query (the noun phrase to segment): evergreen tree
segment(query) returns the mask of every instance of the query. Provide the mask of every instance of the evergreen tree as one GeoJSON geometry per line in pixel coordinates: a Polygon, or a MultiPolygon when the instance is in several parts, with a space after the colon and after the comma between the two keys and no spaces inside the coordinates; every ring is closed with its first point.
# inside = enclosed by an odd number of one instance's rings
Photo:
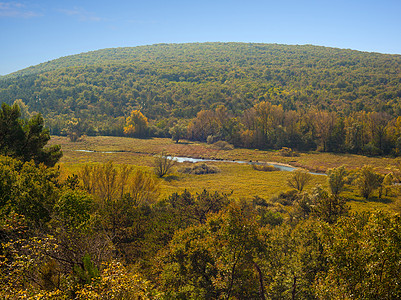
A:
{"type": "Polygon", "coordinates": [[[45,148],[45,146],[50,139],[49,129],[44,128],[44,120],[40,114],[35,115],[27,121],[20,118],[21,114],[19,106],[15,104],[11,106],[3,103],[0,112],[0,154],[13,157],[23,161],[27,161],[34,160],[35,164],[43,163],[47,166],[54,166],[62,156],[61,147],[57,145],[45,148]]]}

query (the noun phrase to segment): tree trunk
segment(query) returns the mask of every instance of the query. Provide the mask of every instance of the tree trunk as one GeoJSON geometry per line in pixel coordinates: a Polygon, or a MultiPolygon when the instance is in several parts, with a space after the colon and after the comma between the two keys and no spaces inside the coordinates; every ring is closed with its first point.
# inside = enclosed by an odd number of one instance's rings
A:
{"type": "Polygon", "coordinates": [[[258,273],[259,285],[259,292],[260,298],[261,300],[265,300],[265,291],[263,281],[263,275],[261,270],[258,265],[254,262],[255,269],[256,269],[258,273]]]}

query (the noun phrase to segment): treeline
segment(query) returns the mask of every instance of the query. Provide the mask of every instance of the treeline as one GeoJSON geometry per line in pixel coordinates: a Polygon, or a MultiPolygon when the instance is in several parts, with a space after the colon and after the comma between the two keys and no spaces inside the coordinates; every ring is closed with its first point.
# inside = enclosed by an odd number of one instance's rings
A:
{"type": "MultiPolygon", "coordinates": [[[[205,191],[195,194],[185,191],[159,200],[160,182],[153,174],[136,170],[126,165],[116,166],[111,163],[84,166],[77,174],[61,180],[58,169],[37,166],[32,162],[23,162],[7,157],[0,157],[0,242],[0,294],[2,298],[79,299],[340,299],[348,298],[367,299],[397,299],[401,296],[400,263],[401,220],[399,216],[379,212],[351,214],[341,194],[347,184],[345,168],[331,170],[328,176],[330,191],[317,187],[308,192],[303,192],[304,179],[311,175],[302,171],[289,173],[289,184],[298,188],[283,192],[269,199],[257,197],[247,200],[232,199],[229,195],[205,191]]],[[[368,168],[357,173],[362,187],[375,172],[368,168]]]]}
{"type": "Polygon", "coordinates": [[[156,123],[150,124],[145,116],[139,110],[133,110],[125,122],[124,129],[124,135],[142,138],[151,136],[170,137],[177,142],[181,139],[195,140],[210,143],[224,141],[238,147],[266,149],[273,149],[290,148],[300,151],[314,151],[361,154],[374,156],[379,155],[388,155],[399,156],[401,148],[401,117],[393,117],[383,112],[355,112],[345,116],[341,113],[319,110],[315,108],[307,110],[285,110],[282,105],[273,105],[269,102],[263,101],[246,110],[239,116],[233,115],[225,106],[221,105],[212,110],[201,110],[193,120],[172,119],[164,119],[156,123]]]}
{"type": "Polygon", "coordinates": [[[282,105],[273,105],[268,102],[262,102],[247,110],[240,116],[234,116],[222,105],[213,110],[201,110],[189,124],[187,130],[187,138],[195,140],[206,141],[212,143],[222,139],[238,147],[269,149],[279,149],[286,147],[304,151],[315,150],[326,152],[351,153],[370,155],[381,155],[386,154],[399,155],[401,150],[401,117],[392,117],[386,112],[354,112],[346,116],[340,113],[316,109],[304,110],[285,110],[282,105]]]}
{"type": "Polygon", "coordinates": [[[52,134],[61,134],[70,118],[85,120],[87,133],[93,135],[122,135],[121,120],[127,117],[132,110],[140,110],[151,122],[170,118],[193,119],[201,110],[213,109],[223,104],[233,116],[241,116],[242,112],[264,101],[268,101],[275,105],[282,105],[284,110],[309,110],[312,106],[319,110],[340,112],[347,116],[357,111],[372,112],[384,112],[394,117],[401,115],[401,56],[310,46],[294,46],[263,44],[222,43],[206,43],[202,44],[166,44],[129,48],[107,49],[61,58],[2,77],[0,81],[0,100],[9,104],[20,98],[34,111],[40,112],[45,116],[52,134]]]}

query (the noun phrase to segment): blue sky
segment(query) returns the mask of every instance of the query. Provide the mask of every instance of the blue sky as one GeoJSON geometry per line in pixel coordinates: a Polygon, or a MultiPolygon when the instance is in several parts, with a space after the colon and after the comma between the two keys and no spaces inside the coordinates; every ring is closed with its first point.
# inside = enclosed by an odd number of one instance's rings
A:
{"type": "Polygon", "coordinates": [[[329,1],[323,0],[286,0],[266,1],[247,0],[243,1],[213,0],[194,1],[172,0],[167,1],[151,0],[133,1],[73,0],[59,1],[55,0],[15,1],[0,0],[0,75],[4,75],[32,65],[69,55],[106,48],[144,45],[162,43],[207,42],[221,41],[293,44],[309,44],[384,53],[401,54],[401,0],[333,0],[329,1]]]}

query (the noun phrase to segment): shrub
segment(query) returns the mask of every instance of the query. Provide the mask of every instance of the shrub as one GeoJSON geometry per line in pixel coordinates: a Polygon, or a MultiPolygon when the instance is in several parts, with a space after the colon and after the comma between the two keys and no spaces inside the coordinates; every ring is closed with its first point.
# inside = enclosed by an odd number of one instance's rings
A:
{"type": "Polygon", "coordinates": [[[299,197],[299,195],[298,190],[293,189],[285,192],[281,192],[277,195],[272,197],[271,200],[271,202],[275,203],[279,203],[283,205],[292,205],[299,197]]]}
{"type": "Polygon", "coordinates": [[[336,168],[330,169],[327,172],[330,189],[333,195],[338,195],[344,190],[344,186],[346,182],[346,178],[348,174],[348,173],[344,166],[341,166],[336,168]]]}
{"type": "Polygon", "coordinates": [[[233,150],[234,148],[235,147],[231,144],[225,141],[218,141],[214,143],[213,146],[221,150],[233,150]]]}
{"type": "Polygon", "coordinates": [[[370,197],[374,190],[375,190],[380,187],[381,184],[383,180],[382,176],[374,171],[373,167],[371,166],[366,166],[366,165],[358,170],[358,177],[355,181],[355,183],[360,192],[360,195],[367,199],[370,197]]]}
{"type": "Polygon", "coordinates": [[[279,150],[280,155],[284,157],[296,157],[300,156],[299,153],[298,153],[294,151],[290,148],[286,147],[282,147],[281,150],[279,150]]]}
{"type": "Polygon", "coordinates": [[[167,154],[164,150],[160,154],[155,157],[154,166],[154,171],[156,175],[160,178],[168,174],[172,171],[172,169],[176,162],[169,156],[167,154]]]}
{"type": "Polygon", "coordinates": [[[268,209],[265,209],[261,215],[260,218],[260,224],[263,226],[269,225],[274,226],[280,225],[282,224],[284,220],[282,215],[278,212],[275,212],[268,209]]]}
{"type": "Polygon", "coordinates": [[[261,164],[252,164],[252,167],[254,170],[261,171],[269,172],[274,171],[279,171],[279,168],[275,167],[271,165],[265,164],[259,165],[261,164]]]}
{"type": "Polygon", "coordinates": [[[292,171],[289,177],[288,176],[287,182],[288,186],[297,190],[301,193],[304,188],[304,187],[312,181],[312,177],[310,173],[306,170],[301,169],[297,169],[293,171],[292,171]]]}
{"type": "Polygon", "coordinates": [[[220,172],[220,169],[215,166],[211,166],[204,163],[202,163],[190,167],[186,167],[179,170],[179,172],[187,174],[201,175],[204,174],[211,174],[220,172]]]}
{"type": "Polygon", "coordinates": [[[207,144],[212,144],[216,142],[217,141],[217,137],[213,136],[214,135],[210,135],[208,136],[207,137],[207,144]]]}

